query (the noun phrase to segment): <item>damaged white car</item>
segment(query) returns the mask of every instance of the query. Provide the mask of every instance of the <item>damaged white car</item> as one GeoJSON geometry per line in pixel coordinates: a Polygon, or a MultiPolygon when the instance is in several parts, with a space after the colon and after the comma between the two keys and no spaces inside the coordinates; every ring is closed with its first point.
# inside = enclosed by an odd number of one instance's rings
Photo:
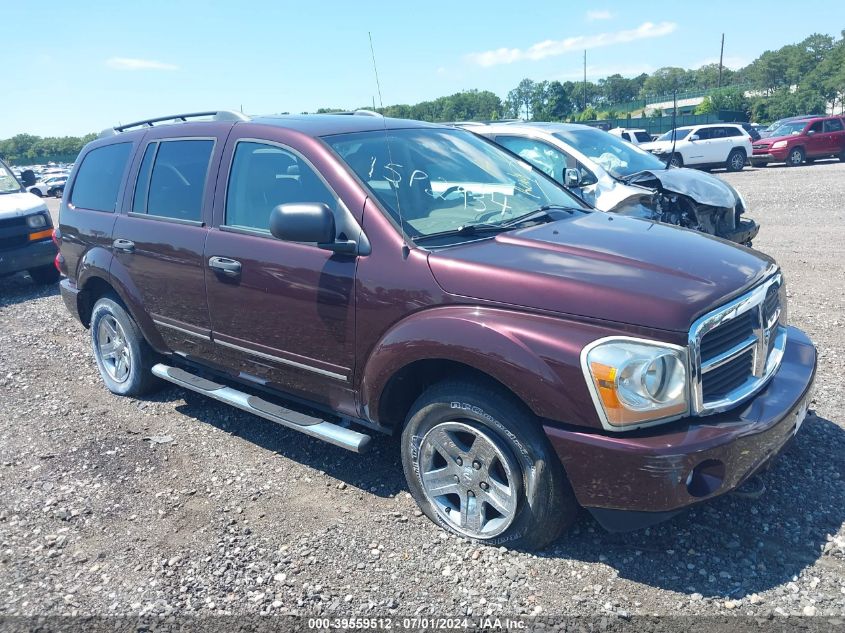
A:
{"type": "Polygon", "coordinates": [[[557,123],[503,123],[469,128],[475,133],[486,137],[525,159],[599,210],[644,218],[689,228],[749,246],[759,230],[759,225],[752,220],[741,218],[747,209],[743,198],[734,188],[719,178],[697,170],[670,167],[651,154],[604,131],[584,125],[557,123]]]}

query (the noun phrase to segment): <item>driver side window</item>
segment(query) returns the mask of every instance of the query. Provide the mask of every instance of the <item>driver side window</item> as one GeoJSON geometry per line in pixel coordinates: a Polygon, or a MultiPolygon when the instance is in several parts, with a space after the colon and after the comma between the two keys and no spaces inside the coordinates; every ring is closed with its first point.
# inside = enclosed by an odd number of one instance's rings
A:
{"type": "Polygon", "coordinates": [[[273,145],[244,141],[237,144],[233,158],[226,198],[225,226],[261,231],[269,235],[269,220],[272,209],[278,205],[290,203],[324,203],[333,211],[337,213],[337,199],[308,163],[295,154],[273,145]]]}
{"type": "Polygon", "coordinates": [[[564,169],[571,168],[578,169],[581,176],[581,185],[585,186],[597,183],[597,177],[581,163],[568,154],[546,143],[536,140],[527,138],[510,136],[496,136],[496,142],[525,160],[558,182],[563,183],[564,169]]]}

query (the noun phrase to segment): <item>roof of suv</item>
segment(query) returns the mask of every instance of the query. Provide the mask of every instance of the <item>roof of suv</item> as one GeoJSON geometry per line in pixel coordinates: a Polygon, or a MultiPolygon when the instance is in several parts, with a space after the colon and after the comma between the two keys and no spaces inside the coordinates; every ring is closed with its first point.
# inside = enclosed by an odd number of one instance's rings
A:
{"type": "Polygon", "coordinates": [[[362,112],[338,114],[272,115],[251,117],[238,113],[226,111],[213,111],[153,118],[106,129],[100,135],[100,139],[128,133],[173,126],[196,124],[222,123],[229,126],[233,122],[258,124],[291,129],[310,136],[322,136],[336,134],[376,131],[388,129],[441,127],[445,126],[419,121],[384,117],[376,113],[362,112]]]}

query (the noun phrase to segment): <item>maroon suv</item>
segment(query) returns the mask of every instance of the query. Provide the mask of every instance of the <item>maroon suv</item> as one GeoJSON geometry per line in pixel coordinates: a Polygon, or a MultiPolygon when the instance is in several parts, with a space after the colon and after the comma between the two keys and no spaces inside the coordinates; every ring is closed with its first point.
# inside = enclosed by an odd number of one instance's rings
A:
{"type": "Polygon", "coordinates": [[[111,129],[82,150],[59,212],[63,296],[68,308],[90,329],[94,355],[105,385],[116,394],[137,396],[167,381],[358,453],[367,450],[371,431],[398,434],[408,487],[425,514],[445,528],[483,542],[536,548],[554,539],[586,506],[607,529],[631,529],[661,520],[695,503],[731,491],[773,458],[797,431],[807,411],[816,363],[816,349],[802,332],[786,324],[784,277],[772,260],[758,252],[689,230],[593,211],[532,166],[465,130],[357,114],[254,118],[218,111],[197,122],[188,114],[111,129]]]}
{"type": "Polygon", "coordinates": [[[817,159],[836,157],[845,162],[845,118],[838,116],[819,116],[787,121],[768,136],[753,142],[751,162],[754,167],[764,167],[770,162],[782,162],[789,166],[797,166],[805,162],[811,163],[817,159]]]}

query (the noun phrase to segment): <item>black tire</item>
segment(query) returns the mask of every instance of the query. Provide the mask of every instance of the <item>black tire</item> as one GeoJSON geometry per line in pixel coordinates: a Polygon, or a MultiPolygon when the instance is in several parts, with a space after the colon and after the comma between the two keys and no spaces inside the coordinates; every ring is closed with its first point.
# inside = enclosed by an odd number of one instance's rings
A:
{"type": "Polygon", "coordinates": [[[54,192],[55,199],[56,198],[61,199],[63,196],[63,188],[57,188],[54,192]]]}
{"type": "Polygon", "coordinates": [[[40,285],[50,285],[58,282],[61,276],[61,275],[57,268],[52,264],[40,267],[31,269],[27,271],[34,282],[40,285]]]}
{"type": "Polygon", "coordinates": [[[676,167],[680,167],[679,168],[684,166],[684,162],[682,156],[678,153],[674,153],[671,157],[669,161],[669,165],[676,167]]]}
{"type": "MultiPolygon", "coordinates": [[[[434,385],[425,391],[412,406],[402,433],[401,449],[404,472],[412,495],[421,509],[434,523],[475,542],[525,549],[537,549],[553,541],[577,519],[580,509],[559,459],[532,413],[498,386],[468,381],[451,381],[434,385]],[[476,499],[472,490],[477,485],[481,491],[490,487],[482,481],[465,485],[470,490],[450,495],[459,500],[460,508],[450,514],[428,496],[423,482],[429,434],[432,430],[462,423],[496,446],[510,463],[514,482],[509,486],[516,498],[515,508],[505,529],[488,537],[479,537],[464,532],[445,517],[452,516],[459,518],[466,494],[476,499]]],[[[459,461],[447,464],[463,477],[472,475],[470,468],[459,461]]],[[[475,468],[473,446],[462,454],[467,462],[473,461],[471,468],[475,468]]],[[[472,504],[483,508],[483,500],[472,504]]],[[[456,442],[454,446],[460,451],[465,451],[456,442]]],[[[479,499],[487,493],[478,492],[479,499]]],[[[445,493],[440,499],[451,496],[445,493]]]]}
{"type": "Polygon", "coordinates": [[[744,168],[747,158],[745,151],[741,149],[735,148],[729,153],[725,165],[727,172],[739,172],[744,168]]]}
{"type": "Polygon", "coordinates": [[[785,162],[788,167],[793,167],[800,166],[804,161],[805,153],[802,147],[797,147],[790,150],[785,162]]]}
{"type": "Polygon", "coordinates": [[[845,149],[843,149],[843,150],[838,156],[838,157],[841,162],[845,162],[845,149]]]}
{"type": "Polygon", "coordinates": [[[163,383],[151,373],[151,368],[158,360],[157,355],[146,341],[137,324],[117,297],[112,295],[107,295],[100,298],[93,307],[90,325],[92,348],[99,372],[106,386],[112,393],[125,396],[139,396],[150,392],[160,387],[163,383]],[[109,368],[112,364],[111,359],[104,358],[100,343],[108,343],[100,326],[104,319],[108,319],[111,326],[114,320],[119,327],[117,331],[121,336],[115,337],[124,343],[123,349],[129,348],[121,367],[129,367],[126,375],[122,380],[120,374],[114,375],[109,368]]]}

